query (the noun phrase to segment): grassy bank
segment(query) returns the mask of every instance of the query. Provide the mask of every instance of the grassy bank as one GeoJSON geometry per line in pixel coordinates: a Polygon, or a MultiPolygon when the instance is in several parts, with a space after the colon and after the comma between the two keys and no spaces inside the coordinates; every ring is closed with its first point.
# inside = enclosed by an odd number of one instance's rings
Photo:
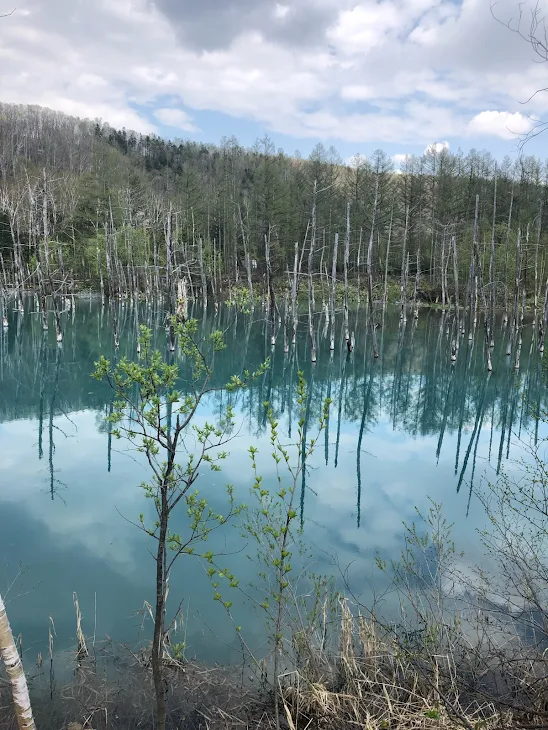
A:
{"type": "MultiPolygon", "coordinates": [[[[476,730],[542,727],[542,708],[518,708],[519,691],[513,694],[514,708],[508,707],[508,698],[501,691],[501,677],[495,656],[485,657],[471,649],[465,654],[456,642],[452,647],[424,643],[411,650],[403,636],[389,633],[379,622],[351,611],[348,601],[341,600],[335,643],[330,649],[311,642],[301,649],[299,660],[279,677],[283,707],[281,727],[290,730],[305,728],[348,730],[361,727],[367,730],[457,728],[476,730]],[[477,670],[490,664],[492,669],[480,679],[477,670]],[[498,698],[494,688],[499,681],[498,698]],[[476,686],[471,686],[474,673],[476,686]]],[[[56,683],[45,666],[34,672],[28,668],[35,719],[39,730],[134,730],[154,727],[155,698],[148,650],[134,651],[109,641],[96,646],[92,655],[78,659],[75,652],[71,670],[73,678],[64,683],[56,683]]],[[[166,657],[168,667],[166,672],[168,727],[178,730],[218,730],[230,728],[272,728],[276,727],[267,664],[262,676],[250,666],[208,667],[193,663],[175,661],[166,657]]],[[[8,688],[3,683],[0,687],[0,728],[15,728],[8,688]]],[[[540,698],[548,687],[537,687],[540,698]]]]}

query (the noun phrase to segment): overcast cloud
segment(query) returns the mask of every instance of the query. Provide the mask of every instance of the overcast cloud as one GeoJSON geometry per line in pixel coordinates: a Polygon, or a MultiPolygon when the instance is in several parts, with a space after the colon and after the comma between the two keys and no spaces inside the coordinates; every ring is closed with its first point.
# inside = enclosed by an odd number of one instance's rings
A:
{"type": "MultiPolygon", "coordinates": [[[[547,116],[548,95],[538,95],[525,107],[518,103],[546,84],[547,67],[536,62],[530,47],[492,18],[489,0],[440,1],[430,0],[390,0],[354,2],[347,0],[105,0],[18,0],[12,16],[0,20],[0,100],[11,102],[42,104],[77,116],[100,117],[115,126],[200,138],[201,113],[218,112],[232,116],[231,128],[219,128],[219,135],[237,133],[244,119],[272,132],[298,139],[346,141],[359,149],[361,143],[417,145],[448,139],[452,146],[480,141],[487,147],[495,140],[512,140],[533,126],[529,116],[547,116]]],[[[496,8],[503,19],[516,13],[517,1],[504,0],[496,8]]]]}

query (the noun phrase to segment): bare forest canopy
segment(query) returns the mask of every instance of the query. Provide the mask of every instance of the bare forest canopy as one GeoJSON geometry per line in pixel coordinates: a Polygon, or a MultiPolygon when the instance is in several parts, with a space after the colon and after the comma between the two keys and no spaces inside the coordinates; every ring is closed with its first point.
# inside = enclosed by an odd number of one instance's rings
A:
{"type": "Polygon", "coordinates": [[[400,279],[411,288],[418,269],[418,299],[449,301],[459,287],[463,299],[473,260],[475,223],[477,228],[476,275],[480,264],[494,304],[511,298],[517,273],[528,297],[542,298],[546,268],[548,164],[532,157],[498,162],[486,151],[468,153],[428,150],[422,157],[410,156],[397,174],[390,157],[380,150],[347,166],[334,149],[318,144],[308,159],[284,154],[266,137],[247,150],[235,138],[225,139],[217,146],[185,141],[165,141],[155,136],[115,130],[100,122],[78,119],[40,107],[0,104],[0,246],[3,287],[15,296],[31,288],[52,295],[89,287],[107,294],[165,292],[166,283],[175,289],[183,274],[193,295],[220,301],[229,297],[229,285],[261,283],[270,277],[278,289],[289,284],[296,263],[318,281],[341,273],[346,259],[349,280],[371,281],[375,298],[382,296],[384,280],[400,279]],[[332,259],[337,233],[342,236],[332,269],[332,259]]]}

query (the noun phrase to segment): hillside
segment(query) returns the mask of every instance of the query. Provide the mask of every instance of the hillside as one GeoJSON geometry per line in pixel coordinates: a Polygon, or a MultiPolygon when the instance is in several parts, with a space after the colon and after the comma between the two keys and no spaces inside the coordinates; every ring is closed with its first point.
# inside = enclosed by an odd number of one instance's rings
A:
{"type": "MultiPolygon", "coordinates": [[[[0,244],[4,285],[19,287],[37,283],[37,263],[51,271],[54,282],[63,281],[67,287],[106,287],[116,277],[118,286],[144,288],[169,267],[185,271],[192,285],[206,277],[211,296],[217,297],[228,280],[241,283],[264,274],[265,239],[269,245],[272,276],[279,279],[293,268],[295,242],[299,242],[302,263],[314,237],[311,267],[317,275],[325,276],[331,262],[335,233],[348,240],[349,276],[364,274],[375,196],[377,200],[371,262],[373,278],[399,277],[404,269],[410,278],[419,267],[422,289],[438,296],[452,288],[451,237],[455,236],[461,286],[468,276],[476,199],[479,195],[478,228],[483,253],[486,257],[491,236],[495,242],[495,266],[501,286],[512,282],[512,264],[518,229],[523,230],[526,287],[532,286],[531,257],[538,257],[538,275],[544,271],[544,246],[546,239],[546,164],[532,157],[497,163],[488,152],[452,153],[445,150],[407,159],[400,174],[395,174],[391,159],[380,150],[369,159],[358,158],[352,167],[344,165],[334,149],[318,145],[307,161],[276,150],[267,137],[245,150],[235,138],[225,139],[217,146],[161,139],[113,129],[99,121],[81,120],[39,107],[0,104],[0,244]]],[[[338,245],[338,270],[342,270],[344,247],[338,245]]]]}

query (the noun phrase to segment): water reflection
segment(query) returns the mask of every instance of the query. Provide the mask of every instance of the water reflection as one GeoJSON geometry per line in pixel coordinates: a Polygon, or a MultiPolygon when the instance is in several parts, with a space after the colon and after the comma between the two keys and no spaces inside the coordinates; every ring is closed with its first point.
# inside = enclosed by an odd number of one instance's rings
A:
{"type": "MultiPolygon", "coordinates": [[[[533,326],[525,326],[519,371],[505,354],[505,337],[500,326],[493,353],[494,372],[487,374],[480,331],[476,338],[461,337],[457,361],[451,362],[452,323],[436,311],[421,312],[419,320],[400,327],[398,312],[386,312],[380,334],[380,358],[373,359],[365,311],[353,312],[355,347],[350,355],[344,345],[342,321],[335,322],[340,348],[331,353],[326,328],[320,326],[318,362],[312,366],[305,325],[288,353],[284,353],[280,332],[276,346],[271,346],[267,320],[259,311],[248,317],[223,307],[201,319],[202,336],[218,326],[226,331],[227,349],[220,354],[214,379],[220,384],[245,368],[254,369],[268,356],[273,366],[246,391],[236,394],[218,392],[208,400],[199,418],[222,413],[228,403],[233,404],[243,425],[239,428],[222,475],[208,478],[201,487],[219,500],[223,483],[232,481],[241,500],[247,500],[251,479],[247,450],[251,442],[260,448],[259,465],[267,480],[274,477],[267,456],[269,452],[265,401],[270,402],[289,443],[295,437],[298,414],[296,399],[297,370],[303,370],[308,384],[304,430],[307,443],[316,436],[318,418],[326,398],[332,401],[323,438],[303,472],[300,487],[300,517],[321,568],[329,569],[332,554],[342,566],[359,560],[361,589],[374,592],[380,584],[371,562],[377,551],[394,558],[400,549],[401,521],[412,519],[415,505],[422,506],[428,496],[442,502],[464,541],[471,562],[479,555],[473,534],[484,518],[474,507],[472,483],[487,471],[492,477],[522,452],[518,436],[542,437],[532,411],[547,406],[540,359],[533,326]]],[[[105,419],[113,407],[110,389],[89,377],[100,352],[111,358],[137,356],[135,334],[138,321],[154,328],[155,344],[171,358],[162,309],[127,306],[102,307],[95,301],[81,301],[73,312],[64,314],[64,343],[58,347],[53,326],[45,333],[32,301],[24,317],[10,312],[9,328],[0,335],[0,504],[0,549],[6,558],[0,577],[6,585],[22,564],[26,571],[14,601],[17,629],[27,636],[27,646],[44,648],[49,614],[54,615],[61,645],[73,636],[72,592],[77,590],[85,615],[98,602],[97,631],[134,641],[142,621],[136,613],[153,592],[150,558],[144,538],[124,519],[143,511],[143,498],[137,486],[147,475],[146,468],[124,443],[114,440],[105,419]]],[[[192,565],[173,581],[174,604],[191,586],[189,644],[203,658],[223,660],[228,656],[218,638],[230,643],[230,627],[223,627],[198,564],[192,565]],[[204,630],[204,626],[216,626],[215,636],[204,630]]],[[[236,571],[242,582],[252,577],[243,546],[233,537],[236,571]]],[[[260,627],[248,619],[250,629],[259,635],[260,627]]]]}

